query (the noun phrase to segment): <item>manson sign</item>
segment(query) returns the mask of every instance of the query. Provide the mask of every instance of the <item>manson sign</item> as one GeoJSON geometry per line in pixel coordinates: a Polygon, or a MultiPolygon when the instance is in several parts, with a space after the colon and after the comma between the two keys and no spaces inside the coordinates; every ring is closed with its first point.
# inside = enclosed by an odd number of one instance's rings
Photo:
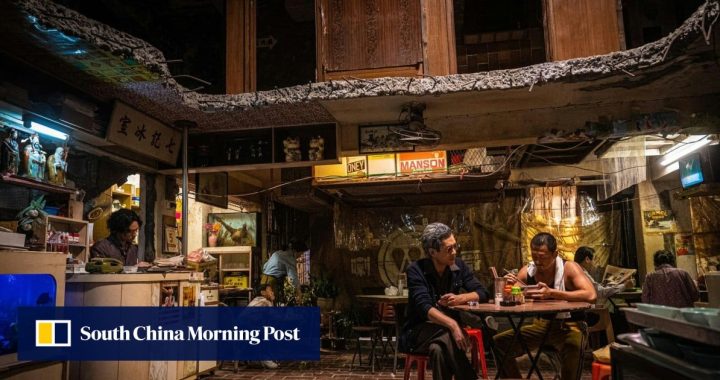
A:
{"type": "Polygon", "coordinates": [[[445,151],[432,151],[430,152],[424,152],[402,153],[397,155],[397,162],[398,174],[436,173],[443,173],[447,171],[447,157],[445,151]]]}

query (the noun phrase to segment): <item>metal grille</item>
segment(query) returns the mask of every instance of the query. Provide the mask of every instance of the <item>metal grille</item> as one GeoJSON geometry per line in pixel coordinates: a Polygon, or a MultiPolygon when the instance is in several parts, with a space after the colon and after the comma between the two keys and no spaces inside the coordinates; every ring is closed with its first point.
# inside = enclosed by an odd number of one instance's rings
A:
{"type": "Polygon", "coordinates": [[[506,166],[506,155],[502,154],[496,154],[496,152],[490,152],[484,147],[472,148],[461,150],[451,150],[447,151],[448,157],[448,173],[453,174],[471,173],[474,174],[490,174],[505,170],[509,170],[509,166],[506,166]]]}

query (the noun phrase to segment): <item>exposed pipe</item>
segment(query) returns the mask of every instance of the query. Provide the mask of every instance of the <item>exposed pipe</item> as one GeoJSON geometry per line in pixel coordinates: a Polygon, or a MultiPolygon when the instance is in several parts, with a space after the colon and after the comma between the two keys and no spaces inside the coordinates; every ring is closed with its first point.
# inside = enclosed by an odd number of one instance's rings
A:
{"type": "Polygon", "coordinates": [[[183,132],[182,155],[182,236],[182,256],[187,257],[188,251],[188,191],[189,187],[188,174],[188,143],[189,129],[197,126],[197,124],[191,121],[185,120],[180,120],[175,122],[175,126],[181,128],[183,132]]]}

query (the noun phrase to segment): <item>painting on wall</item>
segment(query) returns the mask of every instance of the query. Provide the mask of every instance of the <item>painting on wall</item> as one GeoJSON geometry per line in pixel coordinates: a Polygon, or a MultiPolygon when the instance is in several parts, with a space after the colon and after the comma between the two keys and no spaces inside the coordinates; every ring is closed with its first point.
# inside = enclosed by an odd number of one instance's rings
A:
{"type": "Polygon", "coordinates": [[[180,247],[178,237],[178,229],[177,227],[165,225],[164,228],[164,238],[163,253],[180,253],[180,247]]]}
{"type": "Polygon", "coordinates": [[[255,213],[243,213],[212,213],[208,214],[208,223],[213,224],[217,222],[221,225],[220,231],[218,233],[217,246],[256,246],[258,234],[258,224],[257,222],[259,214],[255,213]]]}

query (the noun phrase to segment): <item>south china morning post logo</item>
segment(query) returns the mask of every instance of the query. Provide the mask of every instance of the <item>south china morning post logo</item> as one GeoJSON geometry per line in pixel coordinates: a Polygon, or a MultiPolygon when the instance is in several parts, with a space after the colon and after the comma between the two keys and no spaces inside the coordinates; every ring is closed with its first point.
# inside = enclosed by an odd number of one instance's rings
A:
{"type": "Polygon", "coordinates": [[[320,360],[320,317],[318,308],[173,308],[171,315],[168,308],[146,307],[64,307],[55,309],[47,308],[20,308],[17,319],[18,343],[18,359],[23,360],[320,360]]]}
{"type": "Polygon", "coordinates": [[[36,320],[35,327],[35,347],[71,347],[71,332],[72,320],[36,320]]]}

